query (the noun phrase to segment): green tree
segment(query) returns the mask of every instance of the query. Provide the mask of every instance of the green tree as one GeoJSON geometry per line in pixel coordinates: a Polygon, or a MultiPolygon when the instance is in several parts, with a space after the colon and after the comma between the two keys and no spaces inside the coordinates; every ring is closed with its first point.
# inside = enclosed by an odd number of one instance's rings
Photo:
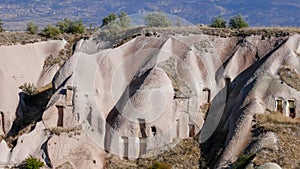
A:
{"type": "Polygon", "coordinates": [[[31,34],[36,34],[39,29],[37,25],[36,26],[33,22],[29,22],[27,25],[27,31],[31,34]]]}
{"type": "Polygon", "coordinates": [[[74,33],[72,34],[77,33],[84,33],[85,31],[85,27],[82,21],[83,20],[77,20],[79,21],[74,21],[70,23],[69,28],[67,32],[68,33],[74,33]]]}
{"type": "Polygon", "coordinates": [[[149,13],[144,17],[145,25],[149,27],[165,27],[172,26],[172,21],[167,17],[168,16],[162,13],[152,12],[153,13],[149,13]]]}
{"type": "Polygon", "coordinates": [[[0,32],[3,32],[4,31],[3,27],[3,23],[1,19],[0,20],[0,32]]]}
{"type": "Polygon", "coordinates": [[[120,22],[120,26],[123,28],[128,28],[129,27],[131,23],[131,19],[130,18],[126,12],[121,12],[119,16],[120,22]]]}
{"type": "Polygon", "coordinates": [[[56,26],[58,27],[61,32],[67,32],[70,26],[72,21],[69,19],[66,18],[62,21],[57,22],[56,26]]]}
{"type": "Polygon", "coordinates": [[[210,27],[219,28],[226,28],[226,22],[221,16],[217,16],[213,18],[210,25],[209,24],[210,27]]]}
{"type": "Polygon", "coordinates": [[[44,36],[50,38],[51,38],[60,34],[61,32],[59,28],[54,26],[48,25],[42,30],[42,36],[44,36]]]}
{"type": "Polygon", "coordinates": [[[38,159],[34,158],[31,156],[25,159],[25,169],[38,169],[44,166],[44,163],[38,159]]]}
{"type": "Polygon", "coordinates": [[[229,27],[232,28],[238,29],[245,28],[249,27],[248,23],[245,21],[241,15],[236,15],[238,16],[232,17],[231,18],[229,22],[229,27]]]}
{"type": "Polygon", "coordinates": [[[118,15],[114,13],[112,13],[110,14],[102,20],[102,26],[107,25],[109,23],[118,19],[118,15]]]}
{"type": "Polygon", "coordinates": [[[56,26],[59,28],[60,32],[65,33],[73,33],[71,34],[80,33],[84,33],[86,29],[85,28],[84,24],[83,24],[82,20],[73,21],[69,19],[64,19],[64,20],[57,23],[56,26]]]}

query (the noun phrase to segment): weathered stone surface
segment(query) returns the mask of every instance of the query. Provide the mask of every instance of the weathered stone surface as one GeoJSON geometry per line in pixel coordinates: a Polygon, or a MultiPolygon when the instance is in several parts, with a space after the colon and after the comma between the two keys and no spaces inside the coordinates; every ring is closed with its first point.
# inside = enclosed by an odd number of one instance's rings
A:
{"type": "MultiPolygon", "coordinates": [[[[300,53],[300,36],[296,35],[289,37],[273,37],[261,40],[261,36],[236,37],[226,38],[204,34],[176,35],[169,35],[163,34],[159,36],[138,36],[115,48],[102,49],[94,40],[83,40],[79,41],[73,56],[58,70],[53,82],[55,93],[51,98],[40,122],[33,131],[20,137],[12,153],[11,163],[19,163],[29,155],[33,155],[43,160],[54,167],[91,168],[102,168],[105,164],[105,150],[120,156],[135,159],[143,155],[146,151],[158,148],[171,142],[176,138],[185,138],[200,132],[200,142],[204,143],[216,132],[224,132],[224,136],[220,141],[225,144],[224,150],[213,164],[216,168],[220,168],[236,160],[239,155],[247,146],[251,139],[251,131],[254,115],[258,113],[264,113],[266,109],[274,110],[276,106],[276,99],[280,98],[286,101],[300,97],[296,89],[292,86],[281,81],[278,72],[282,66],[292,67],[295,72],[300,72],[300,65],[299,58],[296,53],[300,53]],[[202,106],[210,104],[209,113],[203,112],[202,106]],[[71,97],[68,90],[70,88],[74,89],[71,97]]],[[[19,92],[17,88],[21,81],[14,82],[3,70],[0,74],[0,80],[14,84],[0,84],[0,89],[11,102],[0,101],[0,107],[6,113],[5,105],[10,110],[8,123],[5,127],[6,132],[10,128],[18,99],[11,95],[19,92]]],[[[52,77],[57,68],[42,72],[42,65],[44,57],[37,59],[36,64],[38,68],[26,66],[20,70],[30,74],[25,79],[41,86],[47,83],[48,78],[39,77],[40,73],[44,76],[52,77]]],[[[274,145],[276,140],[268,136],[261,144],[266,147],[274,145]]],[[[34,47],[39,56],[46,56],[48,51],[40,51],[34,47]]],[[[286,106],[282,111],[285,115],[289,115],[289,110],[286,106]]],[[[7,63],[13,64],[17,57],[7,63]]],[[[300,103],[295,101],[296,107],[300,107],[300,103]]],[[[24,66],[18,61],[17,65],[24,66]]],[[[297,117],[300,111],[296,110],[297,117]]],[[[17,72],[12,71],[11,75],[17,72]]]]}
{"type": "Polygon", "coordinates": [[[256,168],[258,169],[281,169],[281,168],[278,164],[274,163],[267,163],[262,165],[258,167],[256,168]]]}

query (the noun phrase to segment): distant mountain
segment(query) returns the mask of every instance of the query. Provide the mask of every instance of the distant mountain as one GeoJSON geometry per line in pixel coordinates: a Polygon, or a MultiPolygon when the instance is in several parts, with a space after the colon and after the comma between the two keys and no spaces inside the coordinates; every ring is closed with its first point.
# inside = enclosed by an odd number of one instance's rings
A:
{"type": "Polygon", "coordinates": [[[143,0],[125,0],[67,0],[63,1],[57,0],[22,0],[12,0],[8,1],[4,0],[0,0],[0,19],[3,20],[5,28],[11,30],[18,30],[26,28],[26,23],[32,21],[42,27],[48,24],[52,24],[65,18],[78,19],[82,19],[87,26],[91,24],[94,26],[102,24],[101,23],[102,18],[113,12],[119,13],[120,11],[124,11],[130,14],[153,11],[159,11],[178,16],[186,19],[195,24],[203,23],[204,24],[208,24],[211,20],[213,16],[221,15],[228,19],[233,15],[242,14],[252,26],[300,26],[300,1],[296,0],[288,0],[284,1],[280,0],[269,0],[265,1],[259,0],[243,0],[239,1],[227,0],[143,0]]]}

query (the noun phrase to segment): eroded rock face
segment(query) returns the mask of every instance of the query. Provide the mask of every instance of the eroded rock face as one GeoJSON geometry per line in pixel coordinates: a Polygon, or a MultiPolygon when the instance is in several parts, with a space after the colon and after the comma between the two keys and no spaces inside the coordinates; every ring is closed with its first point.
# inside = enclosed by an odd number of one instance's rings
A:
{"type": "MultiPolygon", "coordinates": [[[[43,115],[42,120],[32,132],[19,138],[16,148],[11,154],[19,152],[24,145],[20,141],[27,142],[32,138],[36,138],[35,145],[31,150],[24,149],[21,156],[15,155],[10,161],[14,163],[20,162],[23,157],[32,154],[44,160],[50,166],[59,168],[66,166],[76,168],[102,168],[105,164],[105,150],[125,158],[134,159],[141,157],[146,151],[158,148],[170,142],[175,138],[193,137],[200,132],[200,142],[207,145],[207,151],[211,151],[214,160],[208,160],[209,166],[217,168],[225,167],[230,162],[234,162],[251,140],[250,132],[254,113],[264,113],[265,109],[274,110],[278,104],[274,101],[278,98],[288,101],[299,97],[296,89],[281,80],[278,72],[282,66],[291,67],[297,72],[300,66],[299,58],[295,53],[300,53],[299,36],[262,38],[261,36],[235,37],[225,38],[202,34],[184,35],[139,36],[116,48],[99,49],[93,40],[80,40],[73,55],[57,73],[53,81],[55,92],[51,98],[43,115]],[[221,142],[224,149],[220,154],[213,154],[214,147],[217,141],[221,142]],[[207,114],[203,107],[211,104],[207,114]]],[[[291,110],[284,107],[283,112],[289,116],[291,110]]],[[[298,102],[294,102],[296,107],[300,106],[298,102]]],[[[294,115],[299,116],[297,109],[294,115]]]]}
{"type": "MultiPolygon", "coordinates": [[[[25,83],[31,83],[38,87],[42,87],[47,84],[51,83],[53,77],[58,68],[54,66],[50,71],[42,73],[44,71],[43,68],[44,62],[48,56],[52,55],[57,56],[59,52],[63,49],[66,42],[64,41],[51,41],[47,42],[40,42],[32,44],[22,45],[4,46],[0,46],[0,66],[0,80],[1,78],[0,91],[1,94],[0,99],[0,112],[2,112],[4,117],[4,126],[0,130],[0,134],[7,134],[11,128],[12,124],[16,117],[16,112],[17,108],[20,103],[20,91],[19,86],[25,83]]],[[[22,111],[18,113],[21,115],[22,111]]]]}
{"type": "Polygon", "coordinates": [[[83,133],[74,131],[76,132],[62,133],[58,136],[56,135],[50,138],[47,142],[47,151],[49,155],[49,159],[51,160],[51,164],[53,168],[59,168],[67,164],[68,164],[74,168],[87,168],[85,167],[93,168],[103,168],[105,163],[105,158],[104,151],[99,147],[83,133]]]}
{"type": "MultiPolygon", "coordinates": [[[[255,71],[273,54],[272,50],[277,51],[286,40],[282,38],[273,38],[262,41],[261,36],[254,36],[243,38],[223,38],[205,35],[179,36],[141,37],[135,38],[115,49],[105,49],[98,52],[86,51],[89,41],[81,41],[74,55],[59,72],[59,76],[54,80],[55,86],[59,86],[58,91],[62,91],[69,86],[76,87],[73,108],[64,105],[66,96],[57,92],[50,103],[54,107],[45,112],[44,121],[47,126],[57,126],[58,115],[54,112],[56,104],[63,104],[65,113],[64,127],[82,126],[83,131],[102,148],[118,155],[136,159],[146,151],[170,142],[177,137],[188,137],[193,129],[196,134],[202,129],[200,137],[203,142],[209,138],[217,128],[218,124],[221,123],[221,129],[228,131],[227,145],[234,144],[230,137],[238,129],[234,126],[238,119],[237,113],[245,100],[245,95],[235,94],[235,102],[231,101],[230,93],[234,91],[234,86],[246,83],[255,71]],[[202,127],[205,115],[200,108],[208,102],[212,103],[203,128],[202,127]],[[224,112],[229,112],[228,108],[234,109],[230,118],[224,119],[224,112]],[[230,107],[224,106],[234,104],[230,107]],[[65,81],[66,77],[70,78],[65,81]]],[[[232,150],[228,150],[231,154],[225,158],[234,161],[245,145],[245,143],[237,143],[238,147],[232,150]]],[[[251,125],[252,116],[250,113],[245,122],[238,124],[246,129],[251,125]]],[[[254,101],[251,109],[263,113],[265,105],[256,105],[254,101]]],[[[240,136],[247,138],[248,132],[241,132],[240,136]]],[[[240,90],[244,86],[239,86],[240,90]]]]}

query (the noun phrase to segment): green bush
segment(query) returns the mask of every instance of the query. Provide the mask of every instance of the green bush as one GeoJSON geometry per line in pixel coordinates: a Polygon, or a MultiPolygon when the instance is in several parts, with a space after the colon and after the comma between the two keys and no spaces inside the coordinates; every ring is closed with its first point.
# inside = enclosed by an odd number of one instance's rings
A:
{"type": "Polygon", "coordinates": [[[221,16],[217,16],[213,18],[211,24],[209,25],[210,27],[219,28],[226,28],[226,22],[221,16]]]}
{"type": "Polygon", "coordinates": [[[131,19],[130,18],[126,12],[121,12],[119,16],[120,22],[120,26],[123,28],[128,28],[129,27],[131,23],[131,19]]]}
{"type": "Polygon", "coordinates": [[[68,19],[64,19],[64,20],[57,23],[57,27],[59,28],[60,32],[65,33],[73,33],[71,34],[80,33],[84,33],[86,29],[85,28],[84,24],[83,24],[82,20],[72,21],[68,19]]]}
{"type": "Polygon", "coordinates": [[[163,13],[151,12],[153,13],[149,13],[144,17],[145,25],[149,27],[167,27],[172,26],[172,21],[163,13]]]}
{"type": "Polygon", "coordinates": [[[118,15],[114,13],[109,14],[109,15],[102,20],[102,26],[109,25],[113,25],[113,27],[117,27],[116,26],[120,27],[120,29],[125,29],[129,27],[131,23],[131,19],[130,18],[126,12],[121,12],[120,15],[118,15]]]}
{"type": "Polygon", "coordinates": [[[163,162],[159,162],[155,161],[151,167],[148,169],[172,169],[172,166],[170,164],[163,162]]]}
{"type": "Polygon", "coordinates": [[[34,158],[31,156],[25,159],[25,169],[38,169],[44,166],[44,163],[38,159],[34,158]]]}
{"type": "Polygon", "coordinates": [[[237,15],[239,16],[231,17],[231,18],[229,22],[229,27],[232,28],[238,29],[245,28],[249,27],[248,23],[245,21],[241,15],[237,15]]]}
{"type": "Polygon", "coordinates": [[[31,34],[36,34],[38,30],[39,29],[37,25],[36,25],[32,22],[31,22],[27,24],[27,31],[31,34]]]}
{"type": "Polygon", "coordinates": [[[240,169],[244,168],[254,159],[255,155],[248,155],[242,154],[235,163],[234,163],[232,168],[235,169],[240,169]]]}
{"type": "Polygon", "coordinates": [[[110,14],[102,20],[102,26],[106,25],[111,22],[117,20],[118,18],[117,14],[113,13],[110,14]]]}
{"type": "Polygon", "coordinates": [[[20,89],[25,93],[29,95],[34,95],[38,93],[38,91],[34,84],[32,83],[25,83],[18,88],[20,89]]]}
{"type": "Polygon", "coordinates": [[[42,36],[49,37],[47,38],[52,38],[60,34],[61,33],[60,29],[54,26],[48,25],[42,30],[42,36]]]}

